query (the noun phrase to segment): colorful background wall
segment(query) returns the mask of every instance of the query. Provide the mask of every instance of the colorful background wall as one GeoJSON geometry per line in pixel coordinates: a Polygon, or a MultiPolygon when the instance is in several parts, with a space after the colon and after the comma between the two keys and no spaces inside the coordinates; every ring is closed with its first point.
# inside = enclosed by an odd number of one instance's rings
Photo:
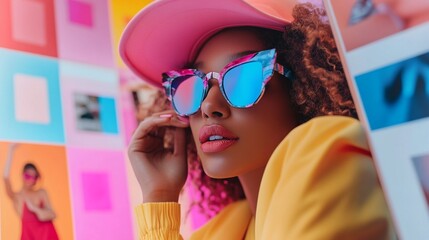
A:
{"type": "MultiPolygon", "coordinates": [[[[53,222],[61,239],[136,239],[137,235],[132,207],[141,202],[141,194],[126,156],[126,147],[133,130],[137,125],[138,108],[136,101],[144,105],[150,103],[151,97],[156,91],[142,84],[134,75],[127,71],[119,58],[117,50],[120,36],[126,24],[148,1],[138,0],[0,0],[0,168],[2,175],[10,144],[18,143],[12,162],[11,179],[13,190],[18,191],[22,185],[22,168],[26,162],[34,162],[39,169],[42,177],[38,184],[47,191],[57,216],[53,222]]],[[[0,186],[1,240],[20,239],[20,219],[14,210],[12,202],[7,198],[2,180],[0,186]]]]}

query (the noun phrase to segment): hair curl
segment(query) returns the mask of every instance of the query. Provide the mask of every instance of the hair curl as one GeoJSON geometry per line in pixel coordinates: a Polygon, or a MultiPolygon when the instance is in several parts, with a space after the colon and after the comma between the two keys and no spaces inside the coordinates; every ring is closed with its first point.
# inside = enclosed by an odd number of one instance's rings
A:
{"type": "MultiPolygon", "coordinates": [[[[349,90],[343,69],[330,26],[326,21],[326,11],[309,3],[295,5],[293,16],[295,20],[286,26],[283,33],[274,30],[252,27],[245,27],[255,32],[265,44],[267,48],[276,48],[278,53],[277,61],[294,72],[294,80],[287,81],[292,103],[296,109],[299,123],[303,123],[317,116],[330,115],[341,115],[357,118],[355,107],[349,90]]],[[[191,137],[189,137],[188,146],[189,169],[190,187],[198,189],[200,194],[198,199],[194,199],[191,208],[197,208],[209,217],[215,216],[224,206],[234,201],[245,198],[241,185],[237,177],[226,179],[214,179],[207,176],[204,172],[195,150],[195,145],[191,137]]],[[[165,96],[159,97],[163,99],[157,102],[166,102],[165,96]]]]}
{"type": "Polygon", "coordinates": [[[292,98],[297,108],[300,122],[303,123],[317,116],[330,115],[341,115],[357,118],[357,114],[345,76],[337,48],[332,33],[330,25],[325,21],[326,17],[326,13],[324,9],[315,7],[309,3],[297,5],[293,11],[294,21],[285,28],[284,35],[284,39],[278,48],[279,56],[278,61],[290,68],[294,72],[295,76],[291,93],[292,98]]]}

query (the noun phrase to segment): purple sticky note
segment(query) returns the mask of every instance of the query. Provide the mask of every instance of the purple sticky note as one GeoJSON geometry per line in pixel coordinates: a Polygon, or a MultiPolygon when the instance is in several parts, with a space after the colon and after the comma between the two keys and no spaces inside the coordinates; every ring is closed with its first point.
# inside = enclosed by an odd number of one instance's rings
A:
{"type": "Polygon", "coordinates": [[[77,24],[83,25],[88,27],[92,27],[93,25],[92,7],[91,4],[83,2],[76,0],[70,0],[68,1],[69,9],[69,18],[70,22],[77,24]]]}
{"type": "Polygon", "coordinates": [[[111,201],[110,187],[109,180],[109,176],[107,173],[99,172],[84,172],[81,174],[82,180],[82,186],[84,202],[84,207],[86,211],[106,211],[111,210],[112,206],[111,201]]]}

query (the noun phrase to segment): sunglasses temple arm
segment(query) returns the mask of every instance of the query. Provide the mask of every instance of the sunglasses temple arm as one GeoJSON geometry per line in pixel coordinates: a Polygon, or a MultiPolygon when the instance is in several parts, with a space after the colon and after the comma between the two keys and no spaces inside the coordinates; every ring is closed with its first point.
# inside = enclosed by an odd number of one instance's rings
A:
{"type": "Polygon", "coordinates": [[[294,78],[293,74],[291,70],[283,66],[278,63],[277,62],[274,66],[274,70],[278,72],[280,74],[288,78],[288,79],[292,79],[294,78]]]}

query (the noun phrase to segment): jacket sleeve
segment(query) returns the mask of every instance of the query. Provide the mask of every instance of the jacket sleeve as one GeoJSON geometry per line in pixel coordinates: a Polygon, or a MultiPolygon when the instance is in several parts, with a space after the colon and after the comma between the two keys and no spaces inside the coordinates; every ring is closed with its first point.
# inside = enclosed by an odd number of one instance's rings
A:
{"type": "Polygon", "coordinates": [[[137,218],[139,229],[139,238],[142,240],[179,240],[183,239],[180,233],[180,206],[178,203],[170,202],[160,203],[145,203],[137,206],[135,210],[137,218]]]}
{"type": "Polygon", "coordinates": [[[357,120],[344,117],[319,117],[293,130],[282,142],[274,152],[266,169],[261,185],[258,202],[258,207],[256,219],[256,239],[327,239],[331,240],[340,239],[364,239],[369,240],[394,239],[394,233],[390,219],[389,212],[377,176],[362,127],[357,120]]]}

